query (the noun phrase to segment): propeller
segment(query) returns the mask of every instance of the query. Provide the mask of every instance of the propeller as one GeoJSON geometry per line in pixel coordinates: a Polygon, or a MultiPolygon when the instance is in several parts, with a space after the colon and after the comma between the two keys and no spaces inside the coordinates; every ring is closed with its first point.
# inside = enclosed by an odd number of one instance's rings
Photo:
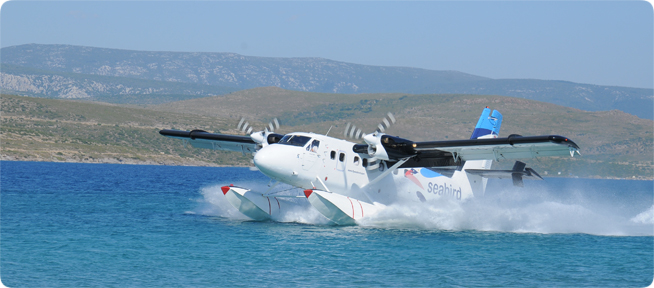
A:
{"type": "Polygon", "coordinates": [[[387,129],[397,122],[395,118],[391,112],[388,112],[386,116],[382,119],[382,121],[378,126],[377,130],[375,131],[379,132],[384,133],[386,129],[387,129]]]}
{"type": "Polygon", "coordinates": [[[344,136],[349,138],[356,139],[361,139],[362,134],[362,130],[357,128],[357,127],[349,122],[346,125],[345,131],[344,132],[344,136]]]}
{"type": "Polygon", "coordinates": [[[376,160],[389,160],[389,156],[386,150],[382,144],[382,138],[385,134],[384,132],[394,124],[397,122],[392,112],[388,112],[386,115],[378,125],[376,130],[372,133],[368,134],[362,133],[361,129],[350,123],[347,123],[344,133],[345,137],[358,140],[363,138],[364,142],[368,145],[361,146],[362,150],[370,156],[371,164],[367,169],[375,169],[378,165],[371,163],[380,163],[376,160]]]}
{"type": "Polygon", "coordinates": [[[237,128],[238,129],[243,132],[247,134],[250,134],[252,130],[252,128],[249,124],[244,117],[242,117],[239,122],[237,128]]]}
{"type": "MultiPolygon", "coordinates": [[[[358,140],[365,136],[367,134],[362,133],[362,130],[358,128],[354,125],[348,122],[344,131],[344,135],[345,137],[358,140]]],[[[394,116],[390,111],[387,114],[378,125],[375,132],[383,133],[391,126],[397,122],[394,116]]]]}
{"type": "MultiPolygon", "coordinates": [[[[251,139],[256,142],[265,146],[265,145],[269,144],[268,137],[271,134],[277,129],[279,129],[280,125],[278,120],[279,119],[275,118],[265,126],[263,131],[258,131],[252,132],[253,128],[246,119],[242,117],[237,125],[237,129],[245,133],[250,135],[251,139]]],[[[275,138],[280,138],[279,136],[275,138]]]]}
{"type": "Polygon", "coordinates": [[[268,126],[265,130],[272,133],[273,132],[277,129],[279,129],[280,125],[277,118],[275,118],[270,122],[269,122],[268,126]]]}

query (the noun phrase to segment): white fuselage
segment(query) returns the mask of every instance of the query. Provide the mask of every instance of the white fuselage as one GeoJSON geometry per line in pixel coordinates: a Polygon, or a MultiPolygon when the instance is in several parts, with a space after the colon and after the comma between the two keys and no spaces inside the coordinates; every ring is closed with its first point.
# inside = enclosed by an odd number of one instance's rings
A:
{"type": "Polygon", "coordinates": [[[398,201],[427,201],[442,197],[451,197],[455,199],[466,199],[484,191],[486,181],[480,177],[465,174],[465,168],[484,169],[490,168],[491,161],[470,161],[465,164],[462,171],[456,171],[451,178],[444,176],[425,168],[399,168],[377,181],[373,181],[389,168],[385,162],[381,162],[378,168],[364,167],[365,163],[374,161],[368,155],[356,153],[352,150],[355,143],[323,135],[310,133],[291,133],[289,134],[312,138],[303,146],[295,146],[283,144],[273,144],[265,146],[255,154],[254,163],[261,172],[275,180],[305,189],[319,189],[366,201],[388,205],[398,201]]]}

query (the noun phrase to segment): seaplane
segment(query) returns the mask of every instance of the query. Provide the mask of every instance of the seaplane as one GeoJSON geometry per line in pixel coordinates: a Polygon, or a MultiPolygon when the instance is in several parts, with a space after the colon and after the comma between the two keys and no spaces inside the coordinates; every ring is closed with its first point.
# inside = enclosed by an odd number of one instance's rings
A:
{"type": "Polygon", "coordinates": [[[187,131],[166,129],[159,131],[161,135],[182,140],[197,148],[232,151],[253,155],[253,163],[259,171],[275,181],[268,191],[255,191],[231,184],[220,188],[228,202],[246,216],[254,220],[263,221],[273,219],[291,205],[293,201],[284,201],[283,196],[271,192],[275,185],[283,183],[299,188],[296,197],[309,202],[312,207],[332,222],[339,225],[356,225],[358,221],[376,214],[390,205],[399,203],[422,202],[426,205],[447,196],[453,201],[465,201],[470,198],[483,196],[489,178],[512,179],[513,185],[523,186],[523,179],[543,180],[540,175],[521,161],[515,161],[512,170],[491,170],[493,161],[580,155],[578,145],[568,138],[558,135],[524,136],[513,134],[503,138],[499,137],[503,114],[486,106],[482,112],[470,139],[418,142],[386,134],[386,130],[397,121],[390,111],[382,120],[374,132],[365,134],[354,125],[347,124],[344,134],[350,141],[316,133],[296,132],[285,134],[274,133],[279,127],[279,122],[276,118],[262,131],[255,131],[243,117],[237,127],[248,135],[228,135],[197,130],[187,131]]]}

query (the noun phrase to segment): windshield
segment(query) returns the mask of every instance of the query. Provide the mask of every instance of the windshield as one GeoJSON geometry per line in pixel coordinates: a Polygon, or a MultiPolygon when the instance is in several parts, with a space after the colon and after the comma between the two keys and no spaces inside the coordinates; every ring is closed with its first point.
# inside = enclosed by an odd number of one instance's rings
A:
{"type": "Polygon", "coordinates": [[[302,147],[311,139],[310,137],[295,135],[286,135],[276,144],[280,144],[289,145],[302,147]]]}

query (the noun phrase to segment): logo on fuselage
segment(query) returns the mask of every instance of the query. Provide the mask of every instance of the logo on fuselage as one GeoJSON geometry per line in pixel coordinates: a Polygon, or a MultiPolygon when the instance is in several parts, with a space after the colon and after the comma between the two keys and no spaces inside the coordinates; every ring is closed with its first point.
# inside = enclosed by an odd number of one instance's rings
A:
{"type": "Polygon", "coordinates": [[[430,193],[437,195],[444,196],[442,195],[448,196],[455,197],[459,200],[461,199],[462,195],[462,191],[460,187],[456,188],[455,188],[450,184],[449,186],[446,184],[439,185],[438,183],[429,182],[427,192],[430,193]]]}
{"type": "Polygon", "coordinates": [[[417,185],[422,189],[424,189],[424,188],[420,182],[414,175],[418,173],[415,169],[405,169],[405,173],[404,174],[405,178],[409,179],[410,180],[417,185]]]}

